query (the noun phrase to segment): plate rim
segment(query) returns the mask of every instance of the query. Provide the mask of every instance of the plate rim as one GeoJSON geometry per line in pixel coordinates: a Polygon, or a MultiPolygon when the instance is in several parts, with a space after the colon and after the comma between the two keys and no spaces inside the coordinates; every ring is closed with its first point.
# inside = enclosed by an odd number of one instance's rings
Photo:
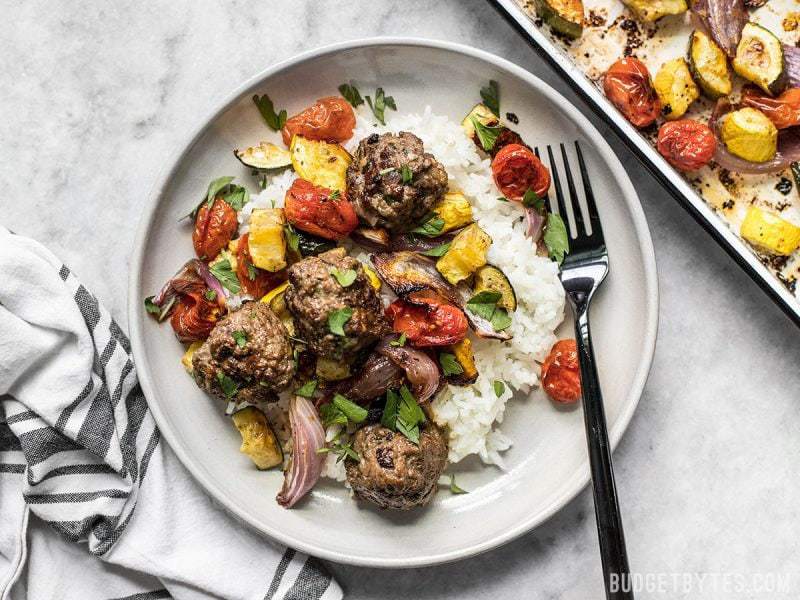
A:
{"type": "Polygon", "coordinates": [[[173,157],[161,170],[149,192],[137,227],[129,273],[127,312],[132,352],[139,380],[150,410],[161,433],[182,464],[201,487],[233,517],[264,536],[310,555],[344,564],[384,568],[408,568],[443,564],[471,557],[508,543],[542,524],[578,495],[589,483],[588,460],[565,485],[565,490],[548,507],[503,533],[459,549],[408,558],[380,558],[340,553],[283,533],[278,529],[264,526],[239,509],[222,488],[194,464],[187,450],[176,443],[177,435],[171,429],[158,403],[149,401],[156,389],[147,372],[143,344],[144,309],[136,294],[140,287],[144,248],[163,191],[183,160],[216,119],[265,79],[323,56],[349,50],[382,46],[405,46],[449,51],[487,62],[534,87],[561,109],[593,143],[622,189],[623,198],[632,217],[635,233],[643,259],[646,298],[644,343],[645,351],[615,426],[608,432],[612,450],[617,446],[637,407],[653,362],[658,326],[659,294],[655,254],[649,229],[639,198],[625,169],[597,128],[567,99],[543,80],[508,60],[483,50],[455,42],[403,36],[379,36],[344,41],[315,48],[290,57],[260,71],[230,92],[186,135],[180,136],[168,156],[173,157]]]}

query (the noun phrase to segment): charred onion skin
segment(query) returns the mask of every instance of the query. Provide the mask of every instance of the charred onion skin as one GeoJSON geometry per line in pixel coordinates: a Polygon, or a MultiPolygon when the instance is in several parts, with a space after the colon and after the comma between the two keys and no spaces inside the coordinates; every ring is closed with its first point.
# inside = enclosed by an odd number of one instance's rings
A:
{"type": "Polygon", "coordinates": [[[386,357],[403,370],[412,386],[412,391],[419,403],[424,403],[433,397],[441,385],[441,378],[438,366],[428,354],[407,344],[402,346],[391,344],[397,340],[397,336],[389,336],[382,339],[376,347],[375,351],[379,354],[386,357]]]}
{"type": "Polygon", "coordinates": [[[742,31],[749,19],[744,0],[691,0],[690,7],[695,23],[709,35],[729,58],[735,56],[737,46],[741,38],[742,31]]]}

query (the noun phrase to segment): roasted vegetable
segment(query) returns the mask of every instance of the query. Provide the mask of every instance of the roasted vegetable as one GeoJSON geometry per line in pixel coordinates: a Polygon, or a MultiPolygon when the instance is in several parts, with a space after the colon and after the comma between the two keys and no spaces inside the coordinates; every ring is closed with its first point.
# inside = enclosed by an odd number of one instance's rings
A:
{"type": "Polygon", "coordinates": [[[662,113],[666,119],[671,120],[677,119],[684,115],[691,104],[699,98],[700,92],[693,80],[686,61],[682,58],[678,58],[666,62],[658,72],[654,80],[654,86],[662,105],[662,113]]]}
{"type": "Polygon", "coordinates": [[[737,47],[736,54],[732,62],[734,71],[743,78],[754,83],[770,94],[778,93],[783,82],[782,76],[784,69],[784,54],[781,41],[768,30],[754,23],[747,23],[742,32],[742,36],[737,47]]]}
{"type": "Polygon", "coordinates": [[[463,372],[461,373],[448,376],[448,382],[454,385],[465,386],[474,383],[478,377],[478,371],[475,362],[471,340],[467,337],[450,347],[450,350],[462,368],[463,372]]]}
{"type": "Polygon", "coordinates": [[[501,293],[501,298],[496,304],[510,312],[515,311],[517,306],[516,296],[513,288],[510,282],[504,273],[498,268],[491,265],[485,265],[475,272],[473,289],[476,295],[483,291],[493,291],[501,293]]]}
{"type": "Polygon", "coordinates": [[[322,140],[330,142],[345,142],[351,138],[356,124],[355,114],[351,106],[344,98],[337,96],[332,96],[317,100],[312,106],[289,118],[286,122],[281,132],[285,144],[290,144],[294,135],[300,135],[312,140],[322,140]]]}
{"type": "Polygon", "coordinates": [[[318,356],[316,364],[316,375],[321,379],[328,381],[338,381],[346,379],[350,376],[350,368],[347,363],[318,356]]]}
{"type": "Polygon", "coordinates": [[[488,107],[483,104],[476,104],[470,111],[462,121],[461,126],[467,137],[475,141],[476,137],[475,128],[473,122],[473,118],[480,123],[489,127],[496,127],[500,125],[499,119],[488,107]]]}
{"type": "Polygon", "coordinates": [[[260,302],[268,304],[274,313],[278,316],[290,335],[294,335],[295,331],[294,323],[292,317],[287,308],[285,300],[285,292],[288,286],[288,282],[284,282],[271,290],[261,298],[260,302]]]}
{"type": "Polygon", "coordinates": [[[197,349],[201,347],[203,342],[196,341],[190,344],[181,358],[181,362],[184,367],[189,374],[193,374],[192,358],[197,349]]]}
{"type": "Polygon", "coordinates": [[[242,444],[239,451],[250,457],[259,470],[265,470],[283,464],[283,451],[263,412],[254,406],[248,406],[232,414],[232,419],[242,438],[242,444]]]}
{"type": "Polygon", "coordinates": [[[316,185],[330,190],[343,192],[346,187],[346,171],[351,161],[350,155],[341,146],[322,141],[310,140],[296,134],[292,140],[290,150],[292,157],[292,164],[299,177],[316,185]]]}
{"type": "Polygon", "coordinates": [[[314,256],[332,249],[336,247],[336,243],[328,239],[323,238],[298,229],[296,231],[298,242],[298,250],[303,257],[310,256],[314,256]]]}
{"type": "Polygon", "coordinates": [[[214,259],[229,242],[238,229],[237,213],[227,202],[218,196],[210,207],[205,202],[198,208],[195,218],[195,224],[192,236],[193,246],[198,257],[203,260],[209,261],[214,259]]]}
{"type": "Polygon", "coordinates": [[[720,136],[728,151],[736,156],[752,162],[767,162],[775,157],[777,150],[777,142],[778,132],[773,123],[761,112],[752,108],[747,107],[729,113],[723,118],[720,129],[720,136]]]}
{"type": "Polygon", "coordinates": [[[304,179],[296,179],[286,193],[284,207],[286,218],[295,228],[329,240],[340,240],[350,234],[358,225],[358,218],[352,205],[346,197],[337,190],[333,192],[328,188],[315,185],[304,179]]]}
{"type": "Polygon", "coordinates": [[[471,203],[459,192],[447,192],[442,199],[431,210],[444,222],[440,233],[445,233],[465,226],[473,222],[471,203]]]}
{"type": "Polygon", "coordinates": [[[286,243],[283,232],[285,221],[283,209],[277,208],[257,209],[252,211],[249,221],[249,235],[248,244],[250,253],[254,266],[267,271],[273,272],[281,270],[287,266],[286,257],[286,243]]]}
{"type": "Polygon", "coordinates": [[[655,21],[665,16],[682,14],[688,10],[688,6],[686,0],[623,0],[623,3],[635,13],[636,17],[640,20],[651,22],[655,21]]]}
{"type": "Polygon", "coordinates": [[[397,299],[386,308],[386,316],[391,321],[393,331],[404,335],[411,344],[418,347],[449,346],[465,338],[469,327],[468,321],[463,311],[431,290],[421,290],[410,293],[405,299],[397,299]]]}
{"type": "Polygon", "coordinates": [[[661,115],[661,102],[655,91],[648,69],[643,62],[632,56],[627,56],[617,61],[610,66],[603,77],[603,90],[606,96],[634,127],[641,128],[650,126],[661,115]]]}
{"type": "Polygon", "coordinates": [[[377,251],[384,251],[388,249],[390,244],[390,236],[386,229],[378,227],[374,228],[364,226],[360,226],[351,232],[350,237],[353,242],[367,249],[377,251]]]}
{"type": "Polygon", "coordinates": [[[365,264],[362,264],[362,267],[371,285],[375,290],[379,291],[382,285],[381,281],[377,274],[372,268],[365,264]]]}
{"type": "Polygon", "coordinates": [[[688,61],[691,72],[695,80],[705,94],[713,99],[730,94],[733,86],[730,71],[727,64],[726,56],[716,43],[703,32],[696,30],[691,34],[688,55],[688,61]]]}
{"type": "Polygon", "coordinates": [[[674,167],[682,171],[691,171],[699,169],[706,165],[712,160],[717,148],[717,139],[713,131],[707,124],[689,119],[684,119],[665,123],[660,127],[657,140],[657,148],[660,154],[674,167]]]}
{"type": "Polygon", "coordinates": [[[800,245],[800,228],[775,214],[751,204],[740,229],[741,236],[759,249],[776,255],[791,255],[800,245]]]}
{"type": "Polygon", "coordinates": [[[582,33],[584,18],[584,8],[581,0],[534,0],[534,6],[539,17],[555,31],[572,38],[579,38],[582,33]]]}
{"type": "Polygon", "coordinates": [[[235,149],[234,154],[245,166],[259,170],[269,170],[282,169],[291,165],[292,161],[290,152],[271,143],[267,142],[261,142],[258,146],[248,147],[243,150],[235,149]]]}
{"type": "Polygon", "coordinates": [[[447,252],[436,262],[436,268],[448,282],[454,285],[467,278],[480,267],[486,264],[487,258],[487,253],[492,241],[490,236],[480,229],[477,224],[472,224],[460,232],[453,240],[447,252]]]}

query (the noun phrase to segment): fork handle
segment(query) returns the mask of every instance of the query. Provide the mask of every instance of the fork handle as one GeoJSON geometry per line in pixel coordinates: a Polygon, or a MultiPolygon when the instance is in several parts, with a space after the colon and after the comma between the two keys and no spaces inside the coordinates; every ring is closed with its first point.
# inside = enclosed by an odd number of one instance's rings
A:
{"type": "Polygon", "coordinates": [[[613,473],[612,462],[603,402],[590,335],[588,312],[588,305],[577,312],[575,320],[576,342],[580,365],[584,415],[590,464],[596,518],[606,594],[608,600],[633,600],[634,596],[630,587],[629,568],[622,524],[613,473]]]}

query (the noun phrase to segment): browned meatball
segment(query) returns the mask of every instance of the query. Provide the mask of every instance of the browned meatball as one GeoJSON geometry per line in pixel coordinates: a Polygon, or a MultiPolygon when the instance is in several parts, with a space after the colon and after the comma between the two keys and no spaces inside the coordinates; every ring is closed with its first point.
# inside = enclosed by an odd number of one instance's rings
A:
{"type": "Polygon", "coordinates": [[[360,262],[348,256],[343,248],[338,248],[313,257],[308,257],[292,265],[288,271],[289,285],[285,293],[286,305],[293,317],[297,330],[296,335],[307,343],[310,350],[320,356],[336,360],[346,360],[354,356],[356,352],[374,343],[390,330],[384,315],[382,303],[376,291],[371,285],[360,262]],[[343,326],[344,336],[335,334],[330,330],[329,317],[333,313],[345,309],[351,310],[352,314],[343,326]],[[343,274],[351,270],[357,274],[352,283],[344,287],[334,276],[334,269],[343,274]]]}
{"type": "Polygon", "coordinates": [[[414,227],[444,195],[447,189],[448,175],[440,163],[429,153],[424,152],[422,141],[416,136],[407,132],[402,132],[397,135],[389,133],[380,135],[374,134],[361,141],[347,170],[347,193],[361,219],[373,227],[379,226],[394,230],[406,230],[414,227]]]}
{"type": "Polygon", "coordinates": [[[360,461],[346,460],[347,480],[356,495],[381,507],[404,510],[427,504],[436,493],[438,480],[445,467],[448,450],[446,440],[440,429],[429,423],[421,433],[418,447],[405,436],[376,423],[362,428],[355,433],[352,447],[360,456],[360,461]]]}
{"type": "Polygon", "coordinates": [[[194,354],[192,360],[193,374],[198,385],[217,397],[242,401],[270,401],[275,399],[275,393],[286,388],[291,381],[295,371],[292,349],[286,328],[267,304],[250,301],[218,322],[203,345],[194,354]]]}

